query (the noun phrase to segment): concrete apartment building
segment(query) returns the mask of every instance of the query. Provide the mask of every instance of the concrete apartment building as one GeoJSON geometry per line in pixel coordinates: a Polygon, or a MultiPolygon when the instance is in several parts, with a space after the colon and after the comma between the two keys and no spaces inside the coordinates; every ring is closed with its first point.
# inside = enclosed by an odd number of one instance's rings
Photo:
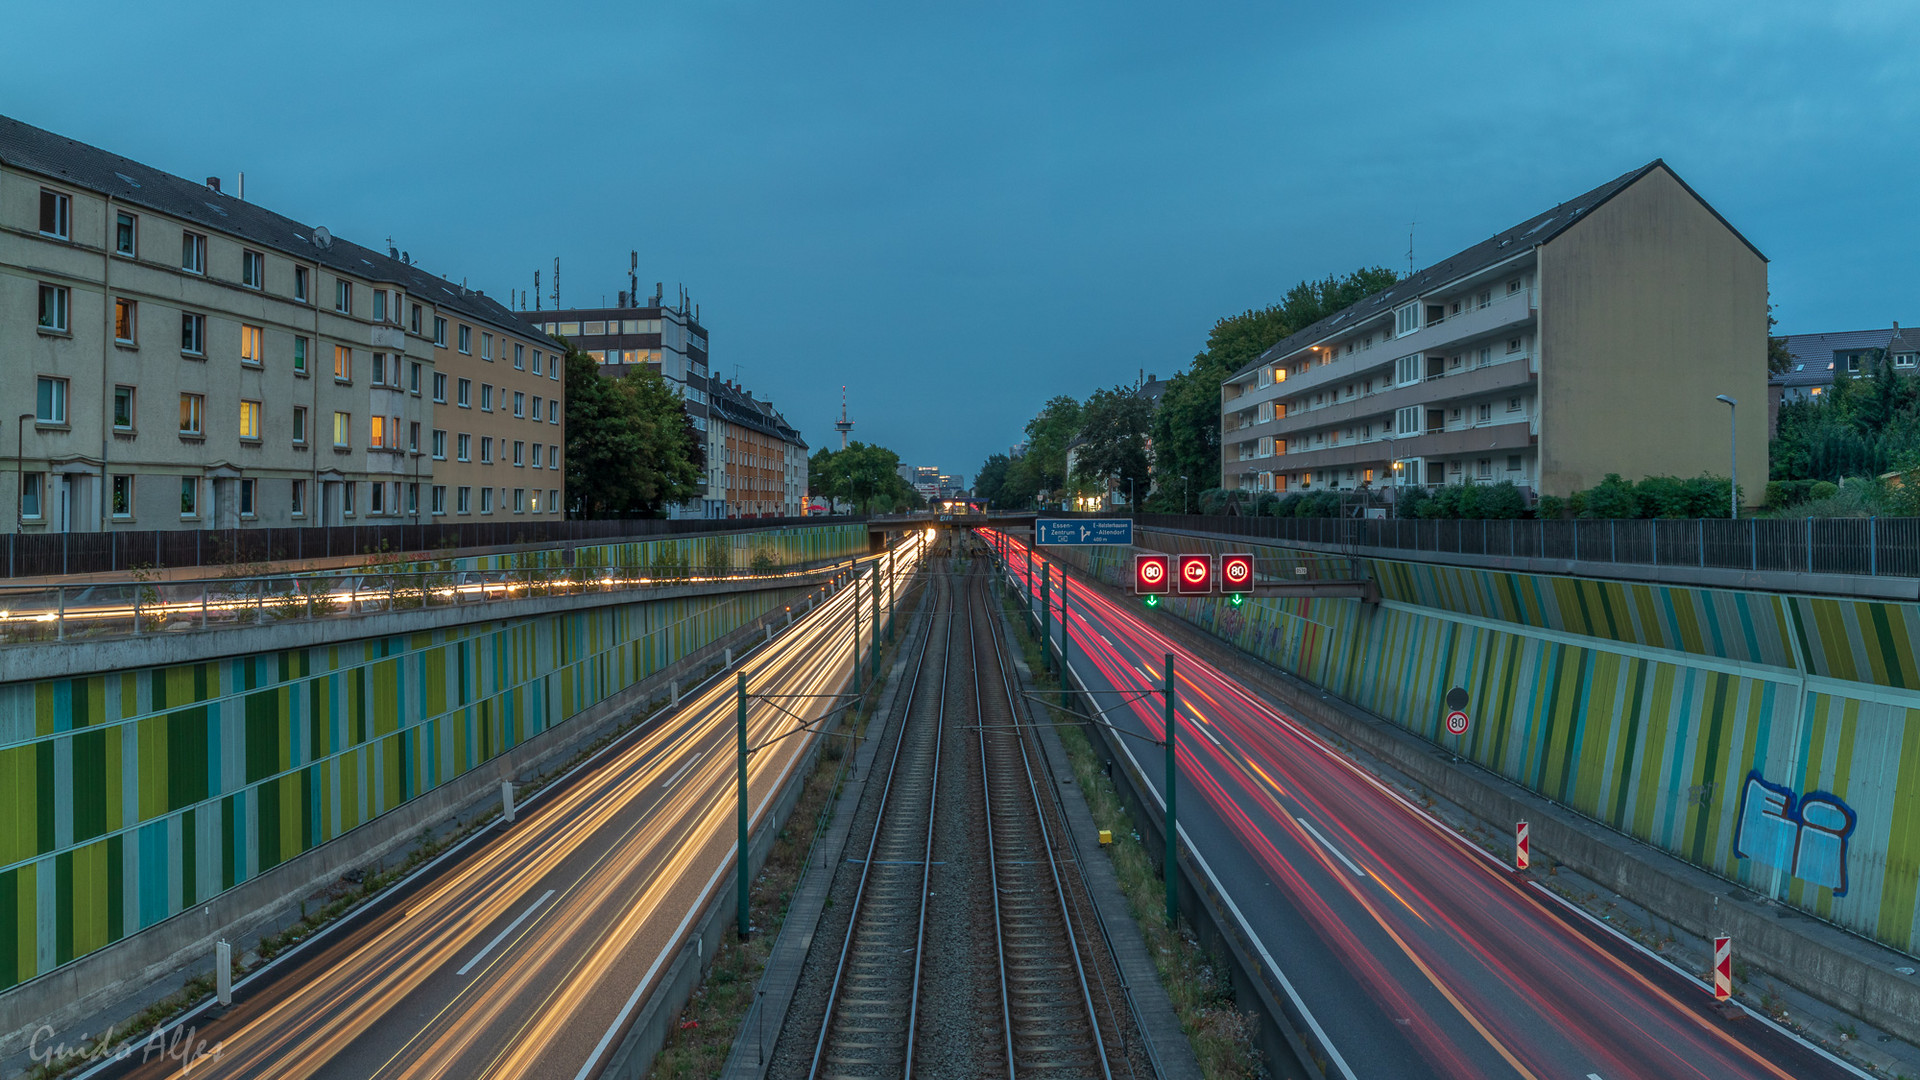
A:
{"type": "Polygon", "coordinates": [[[641,365],[652,368],[680,391],[695,429],[702,433],[707,459],[704,491],[687,503],[669,509],[669,517],[718,519],[729,516],[724,466],[726,448],[723,436],[713,431],[708,364],[708,334],[698,317],[698,309],[683,296],[674,306],[664,305],[660,287],[644,307],[637,297],[622,292],[620,304],[614,307],[522,311],[517,314],[551,336],[562,338],[600,362],[602,374],[617,375],[641,365]]]}
{"type": "Polygon", "coordinates": [[[714,380],[709,396],[710,430],[721,452],[709,455],[709,491],[724,491],[725,518],[795,517],[805,515],[809,449],[798,432],[770,403],[754,398],[750,392],[725,380],[714,380]]]}
{"type": "Polygon", "coordinates": [[[557,345],[484,296],[421,270],[399,254],[361,247],[223,192],[8,118],[0,118],[0,313],[0,374],[25,396],[0,473],[0,487],[17,506],[16,528],[27,532],[227,528],[372,523],[458,517],[462,488],[468,517],[559,515],[564,390],[550,362],[557,345]],[[501,462],[511,461],[511,444],[539,442],[539,474],[464,462],[439,449],[492,439],[501,462]],[[503,408],[490,414],[460,412],[442,390],[463,385],[486,387],[503,408]],[[540,423],[512,415],[513,404],[538,393],[540,423]]]}
{"type": "Polygon", "coordinates": [[[1736,399],[1740,481],[1755,500],[1767,467],[1767,259],[1659,159],[1426,268],[1383,292],[1295,333],[1222,383],[1222,486],[1275,492],[1511,481],[1535,494],[1566,495],[1618,472],[1624,476],[1726,474],[1729,466],[1729,413],[1716,394],[1736,399]]]}

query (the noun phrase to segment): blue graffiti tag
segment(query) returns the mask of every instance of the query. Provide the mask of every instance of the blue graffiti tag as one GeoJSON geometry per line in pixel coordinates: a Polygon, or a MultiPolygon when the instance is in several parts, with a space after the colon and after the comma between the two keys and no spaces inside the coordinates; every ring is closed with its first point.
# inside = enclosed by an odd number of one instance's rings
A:
{"type": "Polygon", "coordinates": [[[1758,770],[1751,770],[1743,788],[1734,841],[1734,855],[1784,870],[1809,883],[1832,888],[1835,897],[1844,896],[1848,889],[1846,859],[1849,838],[1857,823],[1857,815],[1841,799],[1821,791],[1799,796],[1793,789],[1768,782],[1758,770]]]}

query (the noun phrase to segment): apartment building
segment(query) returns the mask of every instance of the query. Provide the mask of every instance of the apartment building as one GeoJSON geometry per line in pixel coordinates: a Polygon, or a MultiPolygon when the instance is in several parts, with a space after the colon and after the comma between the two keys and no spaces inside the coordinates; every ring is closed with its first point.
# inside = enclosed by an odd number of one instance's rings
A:
{"type": "Polygon", "coordinates": [[[644,365],[662,376],[680,392],[695,429],[703,434],[708,467],[703,479],[706,488],[690,502],[669,509],[669,517],[714,519],[729,516],[724,464],[725,438],[713,430],[708,367],[708,336],[696,309],[683,295],[676,305],[665,305],[658,284],[654,296],[642,307],[638,298],[622,292],[620,305],[610,308],[581,308],[519,312],[519,317],[535,324],[548,335],[562,338],[600,362],[602,374],[618,375],[644,365]]]}
{"type": "Polygon", "coordinates": [[[1276,344],[1222,384],[1222,485],[1275,492],[1511,481],[1534,493],[1566,495],[1616,472],[1625,476],[1727,474],[1729,423],[1738,423],[1739,474],[1754,497],[1766,472],[1767,263],[1763,255],[1658,159],[1476,244],[1276,344]],[[1717,394],[1740,401],[1732,418],[1717,394]]]}
{"type": "Polygon", "coordinates": [[[724,517],[735,518],[804,516],[808,471],[808,447],[799,434],[770,403],[755,398],[750,392],[725,380],[713,380],[708,398],[710,429],[719,453],[709,453],[709,492],[723,492],[724,517]]]}
{"type": "Polygon", "coordinates": [[[552,358],[558,345],[482,295],[420,269],[398,251],[367,249],[223,192],[216,179],[200,184],[0,116],[0,313],[0,374],[34,401],[16,419],[9,459],[0,464],[0,486],[16,504],[15,529],[31,532],[270,527],[408,521],[461,513],[450,489],[488,484],[510,494],[467,499],[469,514],[559,515],[564,391],[552,358]],[[447,386],[488,385],[510,406],[539,390],[540,477],[462,471],[441,447],[469,437],[533,444],[532,423],[505,411],[474,423],[448,413],[447,386]],[[476,337],[499,359],[444,347],[476,337]],[[495,376],[510,356],[533,365],[495,376]]]}

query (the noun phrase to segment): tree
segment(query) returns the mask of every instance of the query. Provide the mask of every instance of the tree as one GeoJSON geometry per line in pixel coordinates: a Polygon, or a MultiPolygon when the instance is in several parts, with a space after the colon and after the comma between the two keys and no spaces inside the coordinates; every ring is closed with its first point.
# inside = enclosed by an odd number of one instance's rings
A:
{"type": "Polygon", "coordinates": [[[657,372],[637,367],[616,378],[602,375],[594,358],[570,348],[566,358],[567,492],[576,516],[590,518],[621,516],[661,517],[669,506],[689,500],[696,494],[704,465],[701,443],[679,396],[657,372]]]}
{"type": "Polygon", "coordinates": [[[1152,421],[1154,500],[1157,509],[1179,510],[1188,485],[1199,491],[1220,486],[1221,383],[1282,339],[1396,283],[1398,277],[1389,269],[1374,267],[1359,269],[1343,278],[1331,275],[1320,281],[1302,281],[1289,290],[1279,304],[1220,319],[1210,331],[1205,351],[1197,355],[1189,369],[1172,377],[1152,421]]]}
{"type": "Polygon", "coordinates": [[[1120,493],[1145,492],[1150,481],[1150,467],[1146,449],[1152,421],[1152,408],[1146,399],[1132,389],[1117,386],[1094,391],[1081,411],[1080,428],[1081,443],[1075,455],[1075,476],[1104,491],[1111,482],[1120,493]]]}
{"type": "Polygon", "coordinates": [[[1776,306],[1769,302],[1767,362],[1769,375],[1784,374],[1790,370],[1793,360],[1791,353],[1787,349],[1785,336],[1774,337],[1771,332],[1778,321],[1772,313],[1776,306]]]}
{"type": "Polygon", "coordinates": [[[809,461],[809,484],[813,494],[829,497],[850,504],[856,512],[881,513],[916,508],[925,502],[899,474],[899,456],[894,452],[880,446],[853,441],[842,451],[833,451],[822,447],[809,461]]]}
{"type": "Polygon", "coordinates": [[[1006,504],[1002,498],[1002,492],[1012,461],[1007,455],[995,453],[988,456],[976,474],[973,490],[976,499],[995,508],[1004,508],[1006,504]]]}
{"type": "Polygon", "coordinates": [[[1037,487],[1036,496],[1046,501],[1067,489],[1066,456],[1068,446],[1079,430],[1083,413],[1079,402],[1070,396],[1060,395],[1049,400],[1038,414],[1026,426],[1028,449],[1023,458],[1037,487]]]}

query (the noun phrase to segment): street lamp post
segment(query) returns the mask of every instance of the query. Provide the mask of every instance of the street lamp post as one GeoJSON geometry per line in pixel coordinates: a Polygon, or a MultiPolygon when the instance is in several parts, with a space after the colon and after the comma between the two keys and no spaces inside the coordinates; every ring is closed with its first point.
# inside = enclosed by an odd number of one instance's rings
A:
{"type": "Polygon", "coordinates": [[[1715,396],[1717,400],[1729,406],[1730,412],[1730,518],[1738,520],[1737,447],[1737,400],[1723,394],[1715,396]]]}

